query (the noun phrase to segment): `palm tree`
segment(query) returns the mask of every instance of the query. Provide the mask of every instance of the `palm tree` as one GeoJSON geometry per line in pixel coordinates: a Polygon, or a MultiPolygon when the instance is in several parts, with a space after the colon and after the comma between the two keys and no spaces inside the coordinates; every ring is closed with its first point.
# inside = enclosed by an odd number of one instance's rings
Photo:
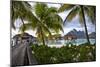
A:
{"type": "MultiPolygon", "coordinates": [[[[14,24],[15,21],[19,18],[20,18],[22,22],[24,27],[26,27],[24,25],[24,21],[30,21],[31,23],[31,19],[34,19],[30,17],[33,17],[31,16],[32,12],[30,11],[31,7],[31,6],[28,2],[24,1],[11,1],[11,16],[12,22],[11,20],[11,25],[13,28],[14,30],[16,28],[14,24]]],[[[23,31],[24,33],[24,29],[23,27],[23,31]]]]}
{"type": "Polygon", "coordinates": [[[84,24],[85,31],[87,39],[87,42],[90,43],[88,33],[86,22],[86,18],[85,20],[86,14],[89,19],[89,21],[90,19],[93,24],[95,23],[95,6],[89,6],[85,5],[87,6],[83,5],[85,6],[81,5],[71,5],[65,4],[60,7],[58,12],[61,12],[70,10],[69,14],[67,16],[64,21],[65,24],[66,20],[70,22],[75,16],[79,15],[79,20],[81,24],[84,24]]]}
{"type": "MultiPolygon", "coordinates": [[[[32,29],[33,31],[36,30],[36,34],[38,38],[39,41],[42,41],[43,45],[45,45],[45,38],[50,35],[52,35],[51,32],[59,33],[57,32],[62,31],[63,31],[62,25],[64,24],[62,24],[63,22],[61,18],[57,13],[57,9],[53,7],[49,7],[44,3],[37,3],[34,5],[33,12],[32,16],[34,16],[33,19],[35,16],[35,20],[37,20],[32,22],[26,23],[25,24],[25,30],[32,29]]],[[[23,26],[20,28],[23,29],[23,26]]]]}
{"type": "MultiPolygon", "coordinates": [[[[34,24],[34,26],[37,22],[38,21],[34,15],[31,14],[33,14],[31,10],[32,8],[30,7],[32,7],[28,2],[24,1],[11,1],[11,19],[12,19],[11,23],[11,27],[14,29],[16,29],[16,26],[14,24],[17,19],[20,19],[22,21],[22,25],[20,25],[24,27],[22,28],[21,29],[21,34],[22,32],[21,37],[23,37],[24,32],[25,34],[26,25],[25,27],[25,22],[23,21],[27,21],[35,23],[34,24]]],[[[18,21],[17,23],[19,23],[18,21]]],[[[20,31],[20,30],[19,29],[19,31],[20,31]]],[[[21,40],[22,42],[22,39],[21,40]]]]}

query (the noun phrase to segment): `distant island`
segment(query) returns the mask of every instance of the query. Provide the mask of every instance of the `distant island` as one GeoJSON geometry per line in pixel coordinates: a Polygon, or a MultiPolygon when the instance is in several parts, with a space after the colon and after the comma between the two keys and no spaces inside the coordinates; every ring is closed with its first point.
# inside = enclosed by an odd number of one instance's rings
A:
{"type": "MultiPolygon", "coordinates": [[[[76,37],[78,39],[85,39],[86,37],[85,32],[83,31],[78,31],[75,29],[72,30],[62,37],[65,37],[63,38],[70,36],[70,37],[74,37],[75,38],[76,37]]],[[[88,34],[90,39],[95,39],[96,38],[96,34],[97,33],[93,32],[89,34],[88,34]]]]}

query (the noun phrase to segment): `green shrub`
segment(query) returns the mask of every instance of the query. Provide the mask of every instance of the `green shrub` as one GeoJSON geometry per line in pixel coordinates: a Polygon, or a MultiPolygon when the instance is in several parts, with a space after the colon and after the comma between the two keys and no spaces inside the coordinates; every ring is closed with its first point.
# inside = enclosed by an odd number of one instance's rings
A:
{"type": "Polygon", "coordinates": [[[33,52],[34,50],[34,54],[39,64],[47,64],[60,63],[64,63],[79,62],[84,62],[91,61],[95,61],[96,57],[96,53],[95,44],[94,45],[90,45],[86,43],[84,44],[82,44],[78,46],[71,44],[71,45],[70,47],[67,43],[67,45],[60,48],[53,47],[49,47],[46,45],[38,45],[40,46],[36,45],[33,45],[31,46],[32,50],[33,52]]]}

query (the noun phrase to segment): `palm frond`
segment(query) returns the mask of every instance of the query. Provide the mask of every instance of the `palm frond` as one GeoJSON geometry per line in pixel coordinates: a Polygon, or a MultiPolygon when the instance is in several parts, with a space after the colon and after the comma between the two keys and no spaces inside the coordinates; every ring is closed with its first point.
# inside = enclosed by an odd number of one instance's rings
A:
{"type": "Polygon", "coordinates": [[[50,13],[48,14],[53,13],[57,13],[57,8],[53,7],[49,7],[51,8],[48,8],[47,12],[48,11],[47,13],[50,13]]]}
{"type": "Polygon", "coordinates": [[[47,35],[52,35],[50,30],[47,26],[43,24],[43,27],[41,24],[42,28],[41,26],[42,29],[42,32],[47,35]]]}
{"type": "Polygon", "coordinates": [[[27,30],[32,29],[31,26],[32,25],[28,23],[28,24],[21,25],[20,30],[19,31],[23,32],[27,30]]]}
{"type": "Polygon", "coordinates": [[[41,19],[44,18],[45,11],[47,10],[47,5],[43,3],[36,3],[34,7],[35,13],[38,17],[39,18],[41,19]]]}
{"type": "Polygon", "coordinates": [[[72,9],[67,16],[64,22],[65,24],[66,20],[70,22],[72,19],[76,17],[79,12],[77,11],[79,11],[79,7],[76,7],[72,9]]]}
{"type": "Polygon", "coordinates": [[[58,12],[61,12],[72,9],[75,5],[63,4],[65,5],[63,5],[59,8],[58,12]]]}
{"type": "MultiPolygon", "coordinates": [[[[24,1],[26,2],[22,1],[12,1],[12,6],[11,4],[12,10],[11,8],[12,12],[11,16],[12,18],[12,23],[11,23],[14,27],[14,21],[20,17],[24,18],[23,19],[23,20],[31,22],[33,21],[32,18],[33,20],[35,16],[32,15],[31,8],[31,6],[28,2],[24,1]]],[[[36,21],[35,19],[34,21],[36,21]]]]}
{"type": "Polygon", "coordinates": [[[87,16],[92,23],[94,24],[96,20],[96,7],[94,6],[88,6],[84,7],[85,12],[87,15],[87,16]]]}
{"type": "Polygon", "coordinates": [[[48,28],[52,29],[53,30],[59,29],[57,30],[62,31],[64,30],[61,28],[63,24],[63,20],[62,19],[59,15],[55,14],[51,14],[51,16],[50,14],[48,18],[46,18],[45,22],[48,28]],[[58,26],[59,24],[59,28],[58,26]]]}

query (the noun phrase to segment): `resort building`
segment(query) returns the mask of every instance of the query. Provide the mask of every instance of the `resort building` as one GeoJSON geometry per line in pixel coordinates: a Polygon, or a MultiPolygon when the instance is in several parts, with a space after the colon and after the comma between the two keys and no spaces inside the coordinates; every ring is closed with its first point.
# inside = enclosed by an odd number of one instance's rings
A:
{"type": "Polygon", "coordinates": [[[19,44],[22,42],[24,43],[25,42],[30,43],[37,44],[37,38],[33,36],[28,34],[29,33],[22,33],[24,34],[19,34],[15,35],[12,39],[12,46],[19,44]]]}

